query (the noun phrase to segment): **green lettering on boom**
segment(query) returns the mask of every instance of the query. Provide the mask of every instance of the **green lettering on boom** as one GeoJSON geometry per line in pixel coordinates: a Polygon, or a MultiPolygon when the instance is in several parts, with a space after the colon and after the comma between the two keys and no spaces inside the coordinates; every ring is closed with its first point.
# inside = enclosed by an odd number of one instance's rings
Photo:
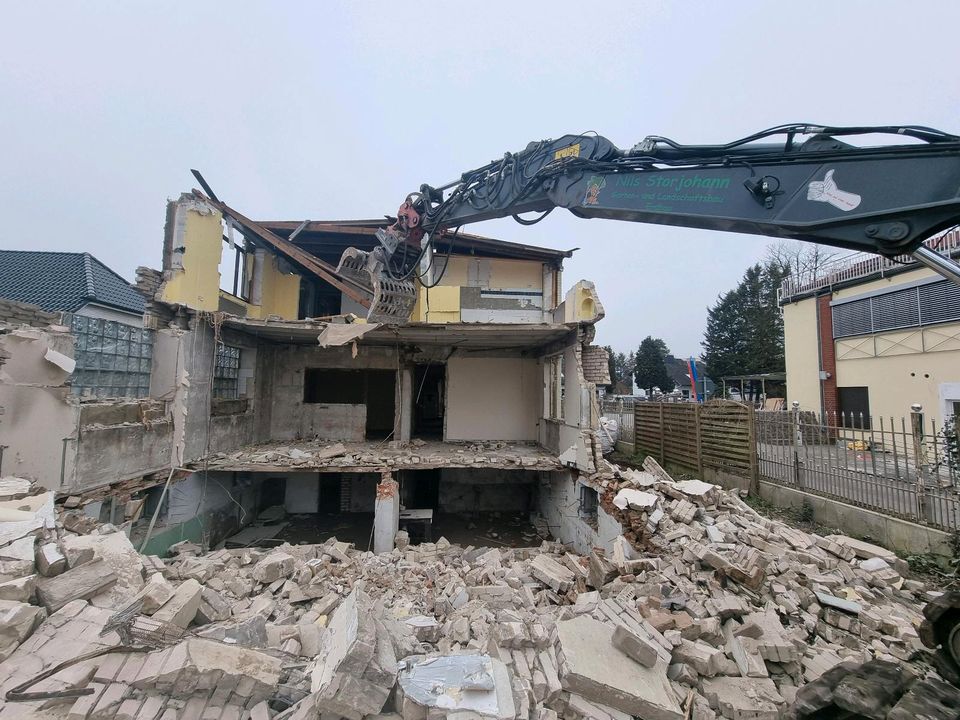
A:
{"type": "MultiPolygon", "coordinates": [[[[704,177],[697,174],[692,176],[684,175],[677,175],[645,174],[645,186],[674,190],[685,190],[689,189],[706,190],[723,190],[729,187],[730,179],[723,177],[704,177]]],[[[638,187],[644,175],[633,175],[631,176],[618,176],[617,184],[624,187],[638,187]]]]}

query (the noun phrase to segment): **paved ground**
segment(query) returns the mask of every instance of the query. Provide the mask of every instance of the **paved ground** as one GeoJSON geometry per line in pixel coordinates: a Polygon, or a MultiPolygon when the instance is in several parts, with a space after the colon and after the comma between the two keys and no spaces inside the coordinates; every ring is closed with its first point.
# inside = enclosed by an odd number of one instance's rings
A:
{"type": "MultiPolygon", "coordinates": [[[[761,444],[759,449],[761,476],[789,486],[831,496],[862,506],[915,520],[921,519],[917,502],[916,468],[902,457],[894,458],[892,454],[827,445],[800,446],[799,451],[799,464],[795,462],[793,446],[761,444]]],[[[944,529],[960,529],[960,497],[952,488],[944,489],[937,487],[937,480],[948,482],[945,471],[938,476],[928,478],[927,507],[922,519],[944,529]]]]}

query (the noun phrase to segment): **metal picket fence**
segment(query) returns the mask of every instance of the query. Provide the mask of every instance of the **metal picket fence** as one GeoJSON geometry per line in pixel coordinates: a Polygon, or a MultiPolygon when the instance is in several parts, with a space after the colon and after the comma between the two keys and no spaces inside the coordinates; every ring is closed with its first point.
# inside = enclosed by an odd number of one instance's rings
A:
{"type": "Polygon", "coordinates": [[[605,402],[603,412],[621,422],[621,439],[634,443],[635,450],[696,473],[712,469],[755,480],[763,480],[947,531],[960,531],[960,430],[954,417],[943,423],[925,416],[917,405],[904,417],[886,417],[833,413],[824,414],[797,410],[758,411],[747,405],[726,401],[711,401],[705,404],[636,402],[633,406],[605,402]]]}
{"type": "Polygon", "coordinates": [[[757,446],[760,478],[799,490],[832,498],[857,506],[951,531],[960,529],[960,503],[958,499],[960,468],[958,463],[956,427],[951,423],[941,426],[933,419],[925,420],[921,411],[915,410],[907,417],[873,417],[853,414],[804,412],[797,409],[778,412],[756,412],[757,446]]]}

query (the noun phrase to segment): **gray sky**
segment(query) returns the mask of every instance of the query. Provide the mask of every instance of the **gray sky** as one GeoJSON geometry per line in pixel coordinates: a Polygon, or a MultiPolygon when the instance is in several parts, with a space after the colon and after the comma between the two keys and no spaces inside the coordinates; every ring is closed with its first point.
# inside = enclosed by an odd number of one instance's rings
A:
{"type": "MultiPolygon", "coordinates": [[[[136,265],[159,267],[165,200],[196,185],[188,169],[199,167],[220,197],[252,217],[263,219],[339,219],[375,217],[394,212],[405,194],[425,182],[437,185],[533,140],[594,129],[624,148],[653,133],[687,143],[724,142],[785,121],[836,124],[925,124],[958,133],[960,2],[807,2],[798,4],[730,2],[587,2],[365,3],[125,2],[3,2],[0,29],[0,133],[4,150],[0,168],[1,247],[17,249],[88,250],[131,280],[136,265]]],[[[764,253],[765,238],[597,220],[584,221],[558,211],[536,227],[524,228],[507,219],[470,228],[503,239],[580,250],[566,265],[566,287],[582,277],[595,280],[607,311],[597,341],[627,351],[648,334],[662,337],[677,356],[699,352],[707,307],[764,253]]]]}

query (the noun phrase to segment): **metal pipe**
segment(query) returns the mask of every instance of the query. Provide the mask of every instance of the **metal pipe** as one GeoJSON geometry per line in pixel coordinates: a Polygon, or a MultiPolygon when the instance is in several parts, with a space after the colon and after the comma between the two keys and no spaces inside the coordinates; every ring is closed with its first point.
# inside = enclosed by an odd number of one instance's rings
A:
{"type": "Polygon", "coordinates": [[[918,262],[935,271],[960,286],[960,263],[925,246],[921,245],[912,254],[913,258],[918,262]]]}

